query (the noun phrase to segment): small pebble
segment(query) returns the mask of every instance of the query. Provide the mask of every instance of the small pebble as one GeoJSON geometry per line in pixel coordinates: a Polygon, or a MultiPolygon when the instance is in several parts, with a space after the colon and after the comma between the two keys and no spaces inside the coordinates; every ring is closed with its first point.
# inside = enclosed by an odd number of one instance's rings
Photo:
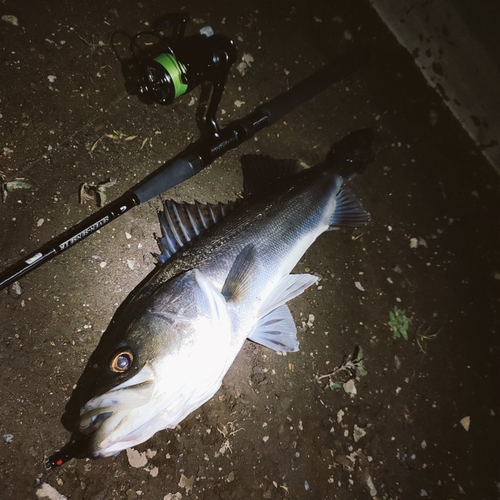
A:
{"type": "Polygon", "coordinates": [[[14,438],[15,437],[11,434],[4,434],[3,436],[4,442],[8,444],[12,442],[14,438]]]}
{"type": "Polygon", "coordinates": [[[16,296],[20,296],[23,292],[23,291],[19,282],[17,281],[16,281],[11,285],[10,290],[11,294],[16,296]]]}
{"type": "Polygon", "coordinates": [[[4,15],[0,18],[4,21],[14,26],[18,26],[19,25],[17,16],[11,15],[4,15]]]}
{"type": "Polygon", "coordinates": [[[349,380],[343,384],[343,387],[344,391],[352,396],[356,395],[357,394],[357,390],[356,388],[354,379],[351,379],[349,380]]]}
{"type": "Polygon", "coordinates": [[[466,431],[468,431],[470,426],[470,416],[466,416],[460,420],[460,423],[466,431]]]}

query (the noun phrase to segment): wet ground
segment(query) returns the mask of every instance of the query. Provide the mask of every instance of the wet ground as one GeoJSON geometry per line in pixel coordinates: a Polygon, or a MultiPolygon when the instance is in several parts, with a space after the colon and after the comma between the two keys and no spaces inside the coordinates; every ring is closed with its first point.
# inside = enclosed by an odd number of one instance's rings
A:
{"type": "Polygon", "coordinates": [[[196,139],[199,133],[195,118],[198,89],[168,107],[148,106],[126,93],[120,66],[109,42],[115,28],[134,35],[166,11],[188,10],[195,20],[188,28],[189,35],[205,24],[235,39],[240,53],[229,78],[219,111],[222,124],[245,115],[261,103],[277,95],[331,59],[357,45],[369,46],[372,56],[370,66],[324,92],[167,195],[178,200],[227,201],[242,189],[238,158],[248,152],[298,159],[310,166],[322,160],[333,143],[352,130],[371,126],[375,132],[375,161],[351,186],[373,217],[366,229],[323,234],[296,268],[321,276],[321,281],[291,304],[301,343],[300,352],[283,357],[249,342],[237,358],[217,395],[173,430],[161,432],[144,444],[115,458],[72,461],[43,478],[43,489],[32,487],[43,471],[44,457],[65,444],[71,435],[60,422],[64,409],[89,357],[119,304],[154,266],[157,199],[134,210],[21,280],[19,289],[0,292],[0,498],[58,498],[55,490],[69,499],[289,498],[296,499],[495,499],[500,497],[499,374],[499,179],[415,67],[412,57],[398,45],[367,2],[253,2],[247,6],[226,1],[181,3],[150,0],[139,3],[108,0],[81,2],[0,2],[0,14],[17,16],[0,22],[0,102],[1,170],[5,182],[24,177],[32,188],[13,190],[0,207],[0,263],[3,268],[96,210],[95,203],[78,204],[79,184],[118,179],[105,193],[112,200],[196,139]],[[345,371],[319,379],[347,361],[358,345],[364,360],[354,368],[354,379],[345,371]]]}

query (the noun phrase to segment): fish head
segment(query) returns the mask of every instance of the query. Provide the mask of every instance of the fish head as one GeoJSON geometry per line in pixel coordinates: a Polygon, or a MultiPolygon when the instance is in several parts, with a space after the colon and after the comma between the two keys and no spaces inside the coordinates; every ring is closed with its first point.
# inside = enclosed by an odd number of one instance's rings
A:
{"type": "MultiPolygon", "coordinates": [[[[158,290],[148,303],[122,331],[115,331],[116,342],[100,353],[96,348],[98,377],[95,387],[95,394],[80,410],[79,428],[81,432],[89,435],[88,453],[94,457],[112,456],[129,447],[144,442],[159,430],[175,427],[181,420],[211,397],[219,388],[223,377],[232,362],[230,322],[224,297],[198,270],[189,272],[158,290]]],[[[113,328],[123,324],[118,321],[113,328]]]]}
{"type": "Polygon", "coordinates": [[[99,353],[99,360],[94,366],[98,372],[94,390],[94,396],[80,409],[79,430],[85,434],[91,434],[88,449],[90,455],[94,457],[102,457],[115,455],[124,448],[145,440],[157,431],[161,411],[155,407],[155,396],[159,380],[166,379],[162,364],[168,356],[161,356],[159,346],[155,346],[154,336],[160,334],[168,336],[167,330],[176,325],[160,325],[156,318],[145,314],[130,325],[115,346],[106,352],[99,353]],[[153,335],[151,339],[146,339],[146,331],[153,335]]]}

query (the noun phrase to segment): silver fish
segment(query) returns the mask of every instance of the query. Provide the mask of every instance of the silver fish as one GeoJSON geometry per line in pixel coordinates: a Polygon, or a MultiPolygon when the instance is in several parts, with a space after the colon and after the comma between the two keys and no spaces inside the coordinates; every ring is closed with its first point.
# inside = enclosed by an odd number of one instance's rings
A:
{"type": "Polygon", "coordinates": [[[286,302],[300,294],[318,279],[310,274],[290,274],[304,253],[321,233],[344,226],[358,227],[368,223],[369,216],[352,192],[344,187],[345,182],[364,169],[370,158],[371,130],[360,130],[350,134],[337,144],[324,162],[314,167],[300,171],[296,162],[253,156],[242,157],[245,186],[243,200],[227,205],[178,204],[172,201],[165,202],[160,217],[163,237],[157,238],[164,252],[158,257],[161,263],[118,312],[104,335],[111,339],[106,349],[99,345],[93,355],[97,360],[98,379],[93,397],[80,409],[79,429],[88,436],[89,454],[94,457],[114,456],[126,448],[144,442],[160,430],[174,427],[217,392],[224,377],[247,338],[279,352],[298,351],[296,328],[286,302]]]}

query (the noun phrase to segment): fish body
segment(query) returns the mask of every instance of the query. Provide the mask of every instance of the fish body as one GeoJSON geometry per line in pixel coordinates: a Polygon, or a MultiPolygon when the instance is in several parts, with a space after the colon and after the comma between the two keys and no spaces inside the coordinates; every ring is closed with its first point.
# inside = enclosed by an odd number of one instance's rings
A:
{"type": "Polygon", "coordinates": [[[81,431],[89,434],[89,454],[94,457],[115,455],[125,448],[144,442],[159,430],[173,427],[214,395],[247,338],[280,352],[296,351],[298,347],[295,326],[286,302],[300,294],[317,280],[316,276],[289,274],[320,233],[343,226],[354,227],[364,225],[370,217],[353,194],[344,187],[344,183],[365,167],[370,155],[371,133],[364,130],[347,135],[325,162],[300,172],[294,162],[273,160],[261,157],[243,157],[246,199],[230,205],[181,204],[166,202],[160,216],[162,235],[159,241],[164,253],[158,257],[162,262],[109,326],[112,346],[97,354],[99,375],[96,394],[82,407],[79,424],[81,431]]]}

